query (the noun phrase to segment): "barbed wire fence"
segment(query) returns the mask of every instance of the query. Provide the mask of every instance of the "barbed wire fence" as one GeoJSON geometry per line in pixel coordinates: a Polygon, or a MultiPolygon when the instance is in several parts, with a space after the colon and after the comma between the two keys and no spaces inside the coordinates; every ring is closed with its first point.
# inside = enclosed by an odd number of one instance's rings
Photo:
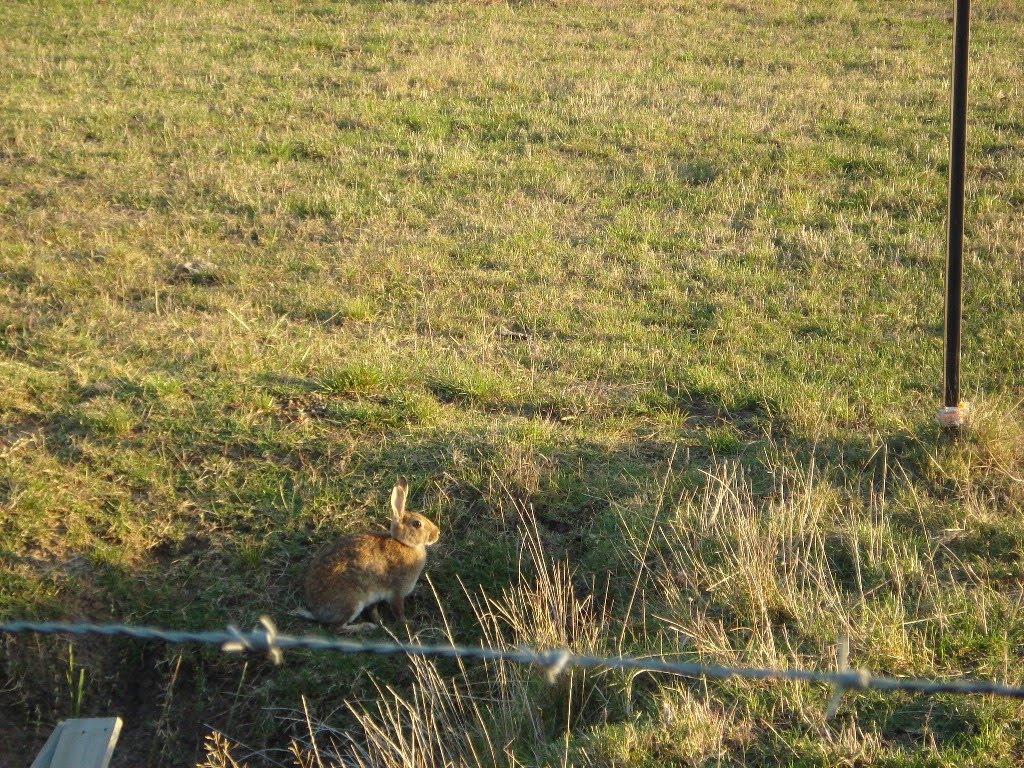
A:
{"type": "Polygon", "coordinates": [[[1024,700],[1024,688],[989,680],[961,678],[945,679],[904,678],[875,675],[866,670],[848,669],[849,644],[846,639],[840,639],[838,651],[838,670],[833,672],[794,668],[772,668],[716,665],[668,660],[660,657],[598,656],[576,654],[566,649],[537,650],[526,647],[507,649],[409,642],[353,640],[310,635],[298,636],[279,634],[271,619],[263,616],[257,629],[243,631],[229,624],[225,630],[173,630],[113,623],[105,624],[13,621],[0,623],[0,634],[87,635],[112,636],[175,644],[215,645],[230,653],[264,654],[275,664],[282,663],[285,650],[297,649],[354,654],[399,655],[507,662],[540,667],[551,683],[567,668],[620,670],[701,678],[740,678],[756,680],[783,680],[821,683],[834,687],[835,691],[826,711],[826,718],[834,716],[843,693],[852,690],[906,691],[925,694],[942,693],[998,696],[1024,700]]]}

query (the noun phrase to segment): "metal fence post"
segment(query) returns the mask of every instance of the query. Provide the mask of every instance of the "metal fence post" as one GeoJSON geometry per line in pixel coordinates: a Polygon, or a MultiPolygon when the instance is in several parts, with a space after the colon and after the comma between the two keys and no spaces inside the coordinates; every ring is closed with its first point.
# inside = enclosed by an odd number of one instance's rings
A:
{"type": "Polygon", "coordinates": [[[952,78],[950,159],[949,172],[946,280],[944,333],[944,401],[938,415],[939,424],[946,427],[959,427],[964,424],[965,412],[960,400],[960,370],[965,184],[966,152],[966,129],[970,0],[955,0],[952,78]]]}

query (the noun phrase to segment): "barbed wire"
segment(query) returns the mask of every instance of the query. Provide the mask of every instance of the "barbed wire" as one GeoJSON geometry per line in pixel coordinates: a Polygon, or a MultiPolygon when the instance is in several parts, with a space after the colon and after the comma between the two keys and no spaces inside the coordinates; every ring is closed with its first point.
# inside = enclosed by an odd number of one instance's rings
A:
{"type": "Polygon", "coordinates": [[[273,621],[264,615],[257,629],[242,631],[231,625],[224,630],[173,630],[113,623],[109,624],[14,621],[0,624],[1,634],[58,634],[114,636],[173,644],[218,645],[225,652],[265,653],[275,664],[281,664],[285,649],[302,649],[357,654],[400,655],[498,661],[540,666],[552,682],[565,668],[604,669],[723,679],[736,677],[757,680],[773,679],[820,683],[835,687],[836,691],[828,710],[828,716],[834,714],[839,697],[848,690],[875,690],[926,693],[983,694],[1024,699],[1024,688],[988,680],[959,678],[943,680],[878,676],[867,671],[847,668],[848,642],[840,642],[839,671],[831,672],[792,668],[788,669],[715,665],[655,658],[620,656],[607,657],[577,654],[565,649],[539,650],[523,647],[508,649],[387,641],[361,641],[310,635],[296,636],[278,634],[273,621]]]}

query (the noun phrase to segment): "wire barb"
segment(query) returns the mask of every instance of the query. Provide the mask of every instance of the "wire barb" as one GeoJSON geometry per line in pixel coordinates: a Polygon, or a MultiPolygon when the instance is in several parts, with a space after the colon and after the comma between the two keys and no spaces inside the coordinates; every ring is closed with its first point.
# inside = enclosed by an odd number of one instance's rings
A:
{"type": "Polygon", "coordinates": [[[270,618],[264,615],[258,620],[264,629],[256,629],[249,633],[243,633],[234,626],[230,624],[225,628],[230,638],[221,644],[221,649],[226,652],[265,652],[274,665],[280,665],[283,660],[283,652],[277,644],[277,632],[276,627],[270,618]]]}
{"type": "Polygon", "coordinates": [[[546,670],[546,676],[549,684],[553,684],[572,658],[572,654],[568,650],[561,649],[544,654],[549,660],[546,670]]]}
{"type": "Polygon", "coordinates": [[[843,637],[839,639],[837,647],[837,672],[839,676],[834,692],[827,707],[825,714],[825,719],[830,720],[835,716],[841,699],[846,690],[852,686],[845,681],[845,677],[848,669],[848,664],[850,648],[849,637],[843,637]]]}

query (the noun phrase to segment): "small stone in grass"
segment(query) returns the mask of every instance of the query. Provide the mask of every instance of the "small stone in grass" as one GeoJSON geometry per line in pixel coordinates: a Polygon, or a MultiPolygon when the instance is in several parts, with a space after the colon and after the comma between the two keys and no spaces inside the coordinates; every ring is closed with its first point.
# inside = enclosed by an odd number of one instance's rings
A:
{"type": "Polygon", "coordinates": [[[187,281],[196,284],[212,284],[218,281],[217,268],[213,263],[200,259],[193,259],[176,264],[173,269],[174,278],[181,281],[187,281]]]}

